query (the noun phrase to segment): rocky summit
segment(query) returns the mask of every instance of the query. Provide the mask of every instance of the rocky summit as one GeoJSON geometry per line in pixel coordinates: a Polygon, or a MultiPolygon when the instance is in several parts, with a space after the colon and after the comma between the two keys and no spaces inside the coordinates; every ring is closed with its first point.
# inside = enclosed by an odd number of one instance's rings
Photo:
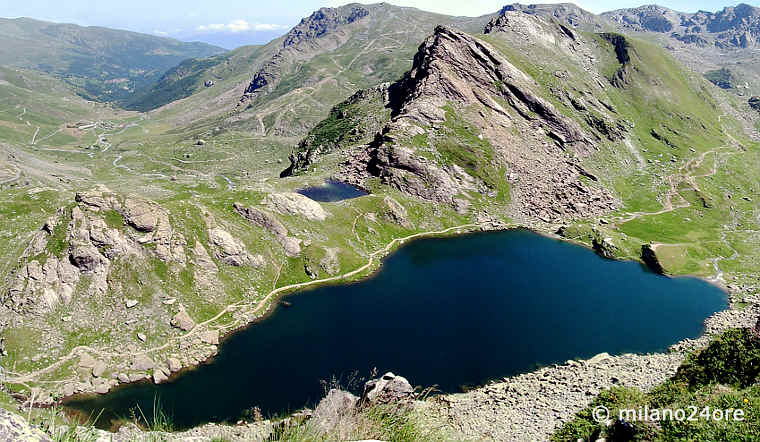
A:
{"type": "MultiPolygon", "coordinates": [[[[0,440],[497,440],[740,440],[760,437],[758,418],[728,423],[707,422],[652,425],[615,419],[593,421],[592,408],[601,405],[612,411],[646,404],[672,408],[693,404],[734,409],[760,407],[757,389],[760,343],[752,329],[760,312],[760,227],[756,177],[760,175],[760,8],[725,4],[715,11],[679,12],[668,5],[648,5],[593,14],[574,4],[508,5],[483,16],[450,16],[384,3],[325,7],[311,13],[270,42],[231,49],[130,32],[26,19],[0,20],[0,440]],[[392,251],[417,238],[524,228],[593,250],[603,259],[635,260],[660,275],[702,278],[724,289],[728,308],[706,319],[702,335],[677,342],[666,352],[644,355],[604,354],[565,361],[464,387],[462,393],[440,394],[392,372],[323,383],[324,394],[305,409],[280,418],[267,418],[251,397],[250,408],[195,428],[176,428],[160,409],[116,417],[107,410],[97,422],[77,418],[83,404],[114,398],[114,388],[173,388],[191,368],[213,363],[231,333],[268,317],[274,307],[299,309],[298,300],[281,297],[319,286],[350,283],[372,275],[392,251]],[[307,195],[337,181],[353,193],[318,202],[307,195]]],[[[252,21],[202,26],[196,39],[210,39],[213,33],[270,28],[252,21]]],[[[272,379],[219,378],[208,385],[236,392],[242,383],[271,386],[272,379]]],[[[560,263],[539,273],[563,281],[567,269],[560,263]]],[[[543,298],[528,287],[510,295],[541,302],[543,298]]],[[[327,314],[308,312],[331,328],[338,323],[327,314]]],[[[287,323],[281,333],[299,333],[299,324],[287,323]]],[[[272,355],[261,354],[255,363],[270,364],[272,355]]],[[[209,15],[225,5],[201,5],[209,15]]],[[[404,328],[388,312],[388,327],[404,328]]],[[[639,339],[647,340],[648,324],[641,324],[639,339]]],[[[532,318],[553,328],[552,318],[532,318]]]]}

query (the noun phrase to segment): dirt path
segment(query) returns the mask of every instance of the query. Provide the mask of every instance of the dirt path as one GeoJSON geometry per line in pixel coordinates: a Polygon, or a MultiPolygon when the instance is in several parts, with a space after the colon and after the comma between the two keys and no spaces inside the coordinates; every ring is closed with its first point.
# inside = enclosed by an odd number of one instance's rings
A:
{"type": "Polygon", "coordinates": [[[40,127],[38,126],[35,131],[34,133],[30,144],[33,145],[35,144],[36,140],[36,138],[40,130],[40,127]]]}
{"type": "MultiPolygon", "coordinates": [[[[42,369],[23,375],[6,370],[6,376],[1,382],[15,384],[22,384],[34,381],[41,376],[51,372],[84,353],[88,353],[113,358],[124,358],[139,355],[151,354],[170,347],[174,342],[188,338],[207,328],[213,323],[226,314],[252,304],[247,301],[241,301],[228,305],[212,318],[198,324],[184,335],[171,338],[163,345],[135,353],[127,353],[95,349],[88,346],[78,346],[54,363],[42,369]]],[[[396,246],[417,238],[446,234],[455,231],[467,230],[479,227],[479,224],[464,224],[437,231],[422,232],[392,240],[384,247],[370,254],[367,263],[356,269],[342,275],[283,286],[272,290],[249,311],[250,315],[263,313],[269,308],[270,302],[283,293],[317,285],[348,280],[370,269],[376,264],[377,260],[388,253],[396,246]]]]}
{"type": "Polygon", "coordinates": [[[699,156],[688,161],[675,172],[666,177],[669,187],[665,195],[661,210],[653,212],[634,212],[629,214],[629,216],[615,219],[615,223],[623,224],[641,217],[659,215],[670,212],[682,208],[690,207],[691,203],[685,199],[679,194],[678,189],[679,184],[683,182],[689,183],[695,190],[699,191],[699,187],[695,178],[702,178],[712,176],[716,174],[718,169],[718,151],[724,149],[728,148],[728,146],[723,146],[718,148],[704,152],[699,156]],[[715,154],[713,167],[711,171],[702,175],[691,175],[689,171],[699,168],[704,161],[706,156],[711,153],[715,154]],[[673,203],[674,197],[682,200],[677,205],[673,203]]]}

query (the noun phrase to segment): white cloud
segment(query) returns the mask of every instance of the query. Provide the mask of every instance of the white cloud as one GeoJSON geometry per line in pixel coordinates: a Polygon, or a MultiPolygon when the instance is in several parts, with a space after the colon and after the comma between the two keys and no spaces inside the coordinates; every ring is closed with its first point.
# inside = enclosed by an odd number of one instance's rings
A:
{"type": "Polygon", "coordinates": [[[288,29],[289,27],[285,25],[260,23],[250,23],[242,19],[237,19],[225,24],[218,24],[220,23],[212,24],[202,25],[197,28],[200,31],[217,31],[237,33],[237,32],[256,31],[275,31],[288,29]]]}
{"type": "Polygon", "coordinates": [[[155,35],[162,36],[167,36],[170,34],[167,32],[158,30],[154,30],[153,32],[155,35]]]}

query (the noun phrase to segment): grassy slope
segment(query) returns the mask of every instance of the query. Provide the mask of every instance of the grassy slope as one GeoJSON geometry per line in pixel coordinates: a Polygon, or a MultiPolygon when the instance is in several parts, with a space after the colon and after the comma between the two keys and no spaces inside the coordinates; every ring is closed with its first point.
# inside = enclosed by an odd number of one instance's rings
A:
{"type": "MultiPolygon", "coordinates": [[[[685,70],[661,49],[648,42],[629,38],[633,49],[632,63],[634,67],[631,84],[623,88],[606,87],[600,98],[614,105],[620,120],[633,123],[628,138],[643,162],[642,167],[625,143],[607,143],[586,161],[585,167],[601,178],[623,200],[624,208],[614,218],[621,223],[601,228],[605,235],[615,239],[621,257],[638,258],[641,244],[647,242],[668,243],[658,253],[666,269],[673,274],[713,275],[713,259],[732,256],[731,245],[721,240],[725,225],[735,223],[754,226],[755,203],[741,199],[753,192],[753,185],[743,177],[759,174],[757,144],[747,139],[736,122],[718,106],[719,91],[700,76],[685,70]],[[657,212],[663,210],[670,185],[669,177],[673,177],[679,193],[671,197],[675,210],[657,215],[645,215],[624,223],[635,212],[657,212]],[[689,176],[697,184],[699,192],[695,195],[689,176]],[[689,207],[676,208],[685,204],[681,198],[692,201],[689,207]],[[699,198],[704,198],[711,207],[703,207],[699,198]]],[[[492,35],[484,38],[498,47],[519,67],[528,72],[541,84],[547,97],[552,98],[550,88],[587,90],[586,77],[576,66],[559,63],[540,66],[541,54],[534,54],[530,61],[492,35]],[[570,78],[561,80],[552,74],[561,67],[570,73],[570,78]]],[[[596,41],[605,76],[611,77],[620,67],[610,44],[590,34],[584,34],[596,41]]],[[[591,243],[591,224],[580,223],[571,227],[569,236],[591,243]]],[[[589,126],[558,100],[552,100],[557,107],[584,126],[589,126]]],[[[731,260],[720,260],[721,268],[729,269],[731,260]]],[[[730,238],[738,233],[727,233],[730,238]]]]}
{"type": "Polygon", "coordinates": [[[155,109],[167,104],[190,96],[204,90],[205,81],[210,80],[214,82],[214,86],[218,89],[228,85],[231,78],[238,80],[237,82],[243,81],[257,65],[257,61],[263,51],[263,46],[245,46],[223,54],[207,58],[195,58],[184,61],[166,72],[154,85],[130,98],[124,104],[127,108],[132,110],[147,111],[155,109]]]}
{"type": "Polygon", "coordinates": [[[196,128],[207,128],[219,125],[221,120],[236,129],[271,136],[300,137],[327,116],[331,108],[344,100],[358,90],[397,79],[408,69],[420,43],[440,23],[449,24],[474,33],[483,28],[488,18],[463,18],[440,15],[414,9],[382,4],[365,6],[371,11],[368,17],[350,26],[348,39],[337,49],[330,51],[315,51],[307,46],[301,51],[308,57],[293,64],[282,74],[280,84],[270,93],[257,100],[241,112],[231,114],[245,87],[264,62],[282,47],[282,39],[275,40],[260,50],[261,56],[254,60],[239,56],[232,56],[224,64],[229,72],[217,75],[220,64],[213,67],[194,70],[191,74],[199,77],[220,78],[220,83],[209,90],[204,88],[181,101],[160,109],[155,117],[172,122],[182,119],[185,124],[191,120],[196,128]],[[222,93],[226,96],[223,101],[214,99],[222,93]]]}
{"type": "Polygon", "coordinates": [[[23,18],[19,19],[0,19],[0,65],[40,70],[63,78],[85,97],[102,101],[118,101],[129,97],[133,92],[154,82],[167,70],[188,58],[209,56],[221,53],[223,49],[201,43],[186,43],[171,39],[124,31],[95,27],[83,27],[67,24],[58,24],[23,18]]]}

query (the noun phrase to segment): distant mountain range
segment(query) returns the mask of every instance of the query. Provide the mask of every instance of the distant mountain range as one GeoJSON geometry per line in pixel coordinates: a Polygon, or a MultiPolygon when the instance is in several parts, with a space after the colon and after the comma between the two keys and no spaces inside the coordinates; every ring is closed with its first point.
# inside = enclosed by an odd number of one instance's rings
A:
{"type": "MultiPolygon", "coordinates": [[[[719,86],[731,88],[760,77],[760,69],[753,67],[751,52],[741,52],[744,62],[737,64],[735,54],[725,60],[724,52],[756,48],[760,36],[760,8],[744,4],[714,12],[683,13],[655,5],[616,10],[595,15],[573,4],[507,5],[500,12],[479,18],[452,17],[385,4],[369,5],[350,4],[340,8],[323,8],[306,18],[281,38],[275,31],[264,34],[212,32],[202,34],[203,40],[216,42],[219,46],[102,28],[50,23],[29,19],[0,20],[0,65],[40,70],[62,78],[83,97],[104,102],[114,102],[128,109],[148,111],[203,91],[211,84],[218,85],[214,104],[200,103],[195,108],[216,113],[233,110],[240,96],[246,103],[246,111],[234,119],[236,124],[253,119],[252,129],[265,133],[274,127],[278,133],[287,133],[303,125],[298,133],[317,121],[303,115],[325,116],[329,106],[348,96],[357,86],[364,87],[398,77],[419,43],[437,24],[449,25],[470,32],[480,32],[489,20],[507,11],[517,11],[552,18],[582,30],[644,33],[658,39],[683,62],[704,73],[719,86]],[[331,94],[340,93],[327,101],[329,105],[315,114],[312,108],[300,113],[299,121],[280,122],[279,114],[292,106],[282,101],[301,88],[321,88],[326,77],[339,84],[331,88],[331,94]],[[247,46],[254,39],[275,38],[263,46],[247,46]],[[258,109],[271,100],[282,102],[262,112],[258,109]],[[229,53],[223,48],[239,47],[229,53]],[[226,89],[224,94],[219,94],[219,87],[226,89]]],[[[193,39],[197,36],[187,35],[181,39],[193,39]]]]}
{"type": "Polygon", "coordinates": [[[137,90],[143,88],[157,80],[170,68],[189,58],[202,58],[226,52],[222,48],[202,43],[188,43],[168,38],[98,27],[85,27],[69,24],[59,24],[25,18],[13,19],[0,19],[0,66],[34,69],[61,77],[85,98],[101,101],[121,101],[130,96],[137,90]]]}

